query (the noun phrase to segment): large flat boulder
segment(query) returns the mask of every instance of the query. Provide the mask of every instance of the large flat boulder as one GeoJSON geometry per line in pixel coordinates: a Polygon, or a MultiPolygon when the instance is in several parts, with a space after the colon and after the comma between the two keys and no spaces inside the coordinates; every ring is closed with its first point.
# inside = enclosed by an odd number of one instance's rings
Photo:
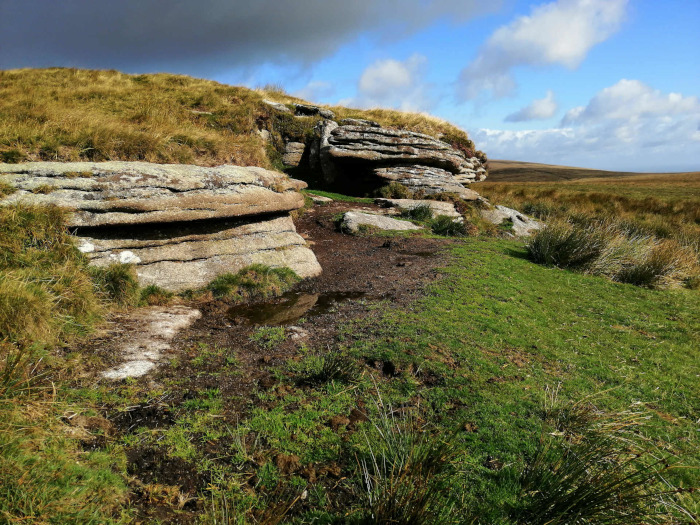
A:
{"type": "Polygon", "coordinates": [[[349,159],[370,161],[378,166],[427,166],[440,168],[454,175],[459,175],[463,181],[478,181],[475,169],[476,158],[467,158],[463,153],[444,142],[427,135],[411,131],[380,127],[369,125],[341,125],[332,130],[328,139],[329,148],[328,152],[331,157],[337,159],[349,159]]]}
{"type": "Polygon", "coordinates": [[[177,291],[205,286],[221,273],[235,273],[246,266],[258,263],[273,267],[289,267],[303,278],[316,276],[322,271],[313,253],[302,238],[296,231],[290,216],[273,217],[261,217],[253,221],[209,221],[202,223],[179,223],[154,227],[143,227],[131,230],[104,228],[99,229],[79,230],[79,249],[87,255],[95,266],[107,266],[113,262],[134,263],[141,285],[155,284],[164,288],[177,291]]]}
{"type": "Polygon", "coordinates": [[[454,175],[448,171],[435,167],[416,165],[412,166],[399,166],[380,168],[373,170],[377,177],[384,180],[388,183],[397,182],[407,187],[412,191],[426,195],[433,195],[439,193],[453,193],[465,200],[475,200],[479,198],[479,194],[459,183],[454,175]]]}
{"type": "Polygon", "coordinates": [[[34,204],[54,204],[74,211],[67,220],[70,227],[87,226],[145,224],[255,216],[274,213],[285,213],[303,206],[303,197],[298,190],[306,187],[306,183],[292,179],[283,174],[257,167],[224,166],[206,167],[187,165],[165,165],[140,162],[68,163],[46,162],[19,164],[0,164],[0,181],[13,186],[17,191],[1,200],[0,205],[21,202],[30,202],[34,204]]]}
{"type": "Polygon", "coordinates": [[[16,191],[0,199],[0,206],[15,203],[56,205],[70,210],[67,223],[77,237],[79,249],[97,266],[106,266],[112,263],[134,264],[141,285],[154,284],[173,291],[204,286],[221,273],[233,273],[250,264],[258,263],[273,267],[289,267],[302,277],[313,277],[322,271],[313,253],[296,231],[289,212],[303,206],[304,198],[298,190],[307,185],[283,174],[255,167],[221,166],[212,168],[183,165],[162,165],[139,162],[108,162],[104,163],[52,163],[0,164],[0,181],[14,187],[16,191]]]}

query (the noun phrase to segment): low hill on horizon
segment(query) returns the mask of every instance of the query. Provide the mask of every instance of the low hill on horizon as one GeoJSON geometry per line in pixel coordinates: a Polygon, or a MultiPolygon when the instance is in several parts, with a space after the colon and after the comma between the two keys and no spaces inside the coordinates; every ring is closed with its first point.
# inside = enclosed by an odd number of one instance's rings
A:
{"type": "Polygon", "coordinates": [[[541,182],[574,181],[588,179],[617,179],[624,178],[628,183],[636,180],[643,182],[652,179],[658,180],[660,177],[680,180],[693,179],[700,179],[700,171],[690,172],[649,173],[637,172],[625,172],[593,169],[556,165],[509,160],[495,160],[491,159],[488,163],[489,167],[489,173],[488,182],[541,182]]]}

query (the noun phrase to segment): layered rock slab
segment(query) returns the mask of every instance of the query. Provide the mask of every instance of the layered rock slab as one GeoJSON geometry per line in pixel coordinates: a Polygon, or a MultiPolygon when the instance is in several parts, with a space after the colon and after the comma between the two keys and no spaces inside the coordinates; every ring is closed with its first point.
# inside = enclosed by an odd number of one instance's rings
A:
{"type": "Polygon", "coordinates": [[[79,238],[79,249],[86,254],[94,265],[104,266],[114,262],[135,264],[141,285],[154,284],[173,291],[203,286],[222,273],[235,272],[248,265],[258,263],[274,267],[289,267],[302,277],[320,275],[321,269],[313,253],[296,232],[288,212],[302,206],[304,201],[299,191],[306,184],[279,173],[255,167],[222,166],[211,168],[195,166],[123,162],[102,163],[54,163],[0,164],[0,181],[13,186],[16,191],[0,200],[0,206],[14,203],[51,204],[68,209],[67,224],[79,238]]]}
{"type": "Polygon", "coordinates": [[[424,134],[403,130],[382,127],[374,122],[347,118],[339,124],[333,121],[321,121],[316,128],[316,140],[310,144],[310,167],[323,173],[324,180],[329,185],[343,183],[347,186],[372,179],[378,184],[398,182],[417,192],[427,195],[446,192],[455,193],[465,199],[475,199],[478,195],[464,185],[486,178],[486,171],[477,157],[469,157],[449,144],[424,134]]]}
{"type": "Polygon", "coordinates": [[[1,203],[29,202],[33,204],[52,204],[71,210],[68,222],[69,227],[182,222],[196,220],[252,216],[274,213],[285,213],[303,206],[303,196],[298,192],[307,184],[276,172],[256,167],[225,166],[209,167],[186,165],[164,165],[141,162],[68,163],[48,162],[19,164],[0,164],[0,181],[12,186],[18,191],[2,199],[1,203]]]}
{"type": "Polygon", "coordinates": [[[425,195],[433,195],[439,193],[455,193],[465,200],[475,200],[479,198],[479,194],[474,191],[464,187],[456,178],[453,174],[440,168],[416,165],[414,166],[398,166],[386,168],[380,168],[373,170],[377,177],[383,179],[388,183],[395,182],[402,184],[413,191],[421,193],[425,195]]]}
{"type": "Polygon", "coordinates": [[[105,266],[117,262],[135,264],[140,284],[145,285],[154,284],[174,291],[205,286],[222,273],[233,273],[252,264],[262,264],[272,267],[290,267],[302,278],[317,276],[320,272],[320,267],[313,253],[296,231],[291,216],[276,217],[262,217],[250,222],[232,221],[218,221],[213,223],[164,225],[154,228],[142,228],[129,232],[94,229],[79,231],[80,239],[79,249],[88,255],[95,266],[105,266]]]}

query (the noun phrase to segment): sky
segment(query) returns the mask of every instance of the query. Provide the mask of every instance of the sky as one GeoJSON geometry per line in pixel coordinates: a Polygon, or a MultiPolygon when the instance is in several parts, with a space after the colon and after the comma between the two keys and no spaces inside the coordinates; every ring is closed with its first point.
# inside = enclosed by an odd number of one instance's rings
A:
{"type": "Polygon", "coordinates": [[[700,0],[528,0],[189,0],[0,0],[0,69],[58,66],[121,70],[129,73],[170,72],[212,79],[227,84],[257,87],[272,84],[283,87],[287,92],[316,103],[366,108],[383,107],[434,114],[464,129],[489,158],[537,162],[626,171],[700,171],[700,0]]]}

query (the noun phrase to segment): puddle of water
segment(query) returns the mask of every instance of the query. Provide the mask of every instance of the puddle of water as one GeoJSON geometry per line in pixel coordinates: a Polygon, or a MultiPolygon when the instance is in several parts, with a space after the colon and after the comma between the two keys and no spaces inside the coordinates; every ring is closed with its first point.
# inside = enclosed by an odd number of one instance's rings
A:
{"type": "Polygon", "coordinates": [[[366,297],[366,292],[332,292],[320,294],[316,294],[293,292],[289,292],[269,302],[234,306],[228,310],[228,318],[245,324],[278,326],[291,324],[303,317],[311,317],[328,313],[339,304],[347,301],[360,299],[366,297]]]}

